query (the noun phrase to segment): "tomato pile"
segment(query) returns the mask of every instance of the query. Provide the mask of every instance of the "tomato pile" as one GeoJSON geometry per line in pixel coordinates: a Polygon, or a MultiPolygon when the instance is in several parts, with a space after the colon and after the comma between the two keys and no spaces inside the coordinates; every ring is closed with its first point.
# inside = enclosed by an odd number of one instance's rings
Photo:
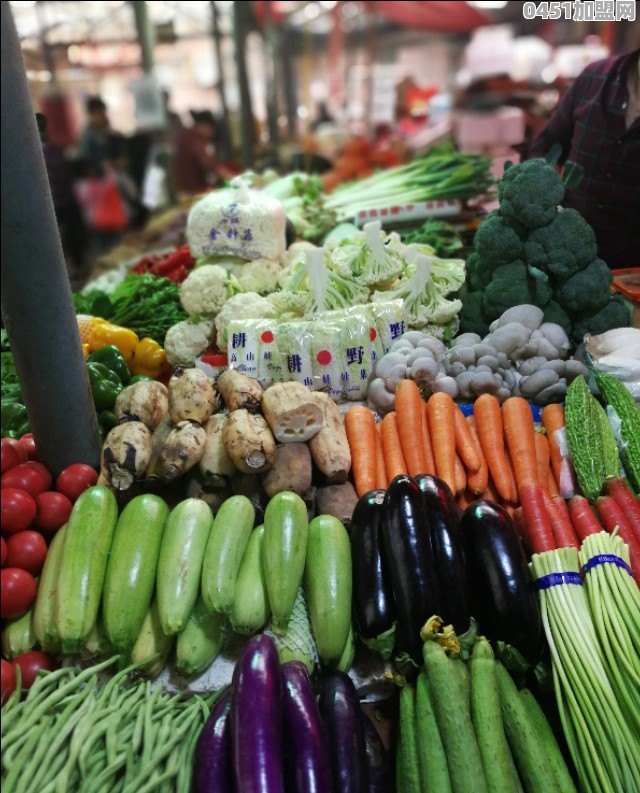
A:
{"type": "MultiPolygon", "coordinates": [[[[26,613],[35,601],[37,590],[37,580],[45,561],[49,542],[58,530],[66,523],[75,501],[84,490],[96,483],[98,476],[95,470],[85,464],[74,464],[62,471],[54,484],[52,474],[36,457],[35,441],[30,433],[19,439],[1,438],[1,511],[0,526],[2,534],[0,539],[1,563],[0,581],[1,615],[3,620],[17,619],[26,613]]],[[[53,660],[43,652],[29,652],[21,654],[11,663],[2,658],[1,678],[2,703],[16,686],[15,666],[20,667],[22,686],[28,689],[39,669],[53,669],[53,660]]]]}

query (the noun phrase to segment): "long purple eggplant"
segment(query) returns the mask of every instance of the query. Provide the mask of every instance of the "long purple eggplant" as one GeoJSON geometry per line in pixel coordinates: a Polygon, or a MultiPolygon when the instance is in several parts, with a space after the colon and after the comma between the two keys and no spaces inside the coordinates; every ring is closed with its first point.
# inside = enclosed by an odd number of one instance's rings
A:
{"type": "Polygon", "coordinates": [[[388,656],[393,649],[396,617],[397,618],[390,578],[383,552],[382,522],[383,516],[384,491],[376,490],[363,495],[359,500],[353,512],[350,531],[352,551],[353,606],[356,625],[360,636],[366,644],[388,656]]]}
{"type": "Polygon", "coordinates": [[[297,793],[329,793],[331,786],[331,775],[325,735],[318,708],[306,668],[301,662],[293,661],[282,665],[283,693],[283,736],[286,788],[297,793]]]}
{"type": "Polygon", "coordinates": [[[387,490],[384,502],[383,533],[385,558],[389,569],[399,620],[399,649],[409,654],[416,664],[422,664],[422,643],[419,631],[430,617],[440,613],[438,585],[423,494],[415,480],[408,476],[395,477],[387,490]]]}
{"type": "Polygon", "coordinates": [[[230,744],[229,716],[231,705],[231,692],[229,688],[216,702],[203,728],[197,743],[195,755],[194,793],[232,793],[233,789],[230,744]]]}
{"type": "Polygon", "coordinates": [[[471,576],[473,613],[479,623],[481,632],[494,641],[502,641],[518,650],[529,663],[534,664],[540,659],[544,649],[544,638],[538,598],[531,586],[531,580],[525,556],[513,522],[507,513],[499,506],[485,501],[478,501],[467,507],[462,518],[462,527],[465,541],[468,570],[471,576]]]}
{"type": "Polygon", "coordinates": [[[236,790],[240,793],[283,793],[282,725],[281,710],[281,673],[277,651],[273,640],[265,635],[257,635],[249,640],[236,664],[233,679],[233,690],[231,702],[231,731],[233,766],[236,790]]]}
{"type": "Polygon", "coordinates": [[[358,698],[354,685],[347,674],[340,672],[334,672],[325,679],[319,700],[320,713],[326,730],[330,763],[333,780],[332,793],[367,793],[367,767],[363,720],[358,698]]]}
{"type": "Polygon", "coordinates": [[[391,789],[390,778],[390,770],[386,751],[377,730],[369,717],[363,712],[363,719],[366,749],[367,765],[368,793],[387,793],[391,789]]]}
{"type": "Polygon", "coordinates": [[[470,626],[469,588],[464,555],[464,541],[461,528],[458,508],[447,484],[437,477],[429,475],[418,475],[416,480],[424,496],[438,583],[441,616],[445,624],[452,624],[458,635],[465,633],[470,626]]]}

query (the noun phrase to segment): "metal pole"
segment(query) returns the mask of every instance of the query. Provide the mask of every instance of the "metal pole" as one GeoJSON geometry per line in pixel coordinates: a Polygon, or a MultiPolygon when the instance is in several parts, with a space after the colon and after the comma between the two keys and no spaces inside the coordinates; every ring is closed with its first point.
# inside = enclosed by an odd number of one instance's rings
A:
{"type": "Polygon", "coordinates": [[[0,149],[1,239],[2,315],[14,356],[22,391],[35,440],[39,459],[56,474],[70,464],[80,462],[98,466],[101,445],[96,416],[83,357],[78,329],[40,141],[31,104],[18,36],[8,3],[1,3],[0,104],[1,145],[0,149]]]}
{"type": "Polygon", "coordinates": [[[219,11],[215,0],[211,0],[210,4],[212,13],[212,36],[214,43],[215,56],[218,74],[218,89],[223,119],[222,142],[222,149],[221,153],[223,157],[228,158],[231,156],[232,147],[230,115],[227,101],[224,68],[222,53],[222,37],[220,32],[219,17],[219,11]]]}
{"type": "Polygon", "coordinates": [[[143,71],[147,74],[153,72],[155,36],[154,30],[149,20],[147,5],[145,0],[134,0],[131,4],[133,8],[139,45],[141,49],[143,71]]]}
{"type": "Polygon", "coordinates": [[[278,123],[278,100],[275,77],[276,61],[276,55],[278,47],[278,32],[273,22],[271,1],[267,0],[265,4],[264,31],[265,66],[266,74],[266,105],[267,125],[272,153],[272,165],[279,165],[279,151],[280,139],[278,123]]]}
{"type": "Polygon", "coordinates": [[[241,152],[242,166],[246,169],[252,166],[253,158],[254,120],[251,105],[251,97],[249,87],[246,60],[246,32],[247,28],[246,21],[247,4],[241,0],[234,0],[233,9],[233,22],[235,53],[240,100],[241,138],[241,152]]]}
{"type": "Polygon", "coordinates": [[[283,30],[280,42],[281,71],[283,82],[283,87],[285,106],[285,110],[287,121],[287,133],[289,140],[294,140],[297,134],[297,130],[298,114],[297,116],[298,105],[296,93],[296,69],[294,68],[295,56],[293,53],[295,46],[295,41],[294,36],[290,31],[283,30]]]}

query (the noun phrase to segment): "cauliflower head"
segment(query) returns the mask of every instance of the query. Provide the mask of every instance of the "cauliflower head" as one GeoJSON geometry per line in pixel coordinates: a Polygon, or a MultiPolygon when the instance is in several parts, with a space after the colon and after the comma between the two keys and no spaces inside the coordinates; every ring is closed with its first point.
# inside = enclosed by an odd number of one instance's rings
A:
{"type": "Polygon", "coordinates": [[[243,290],[250,292],[257,292],[258,294],[265,295],[275,291],[278,287],[278,280],[283,269],[279,262],[262,258],[243,265],[236,273],[238,281],[243,290]]]}
{"type": "Polygon", "coordinates": [[[510,224],[531,230],[550,223],[557,213],[557,206],[562,202],[565,192],[562,180],[555,168],[542,159],[531,159],[508,168],[498,183],[498,195],[502,217],[510,224]]]}
{"type": "Polygon", "coordinates": [[[521,258],[522,250],[522,244],[519,236],[513,228],[507,224],[499,212],[494,211],[490,213],[477,229],[474,239],[474,248],[477,253],[490,267],[494,268],[503,264],[507,264],[521,258]]]}
{"type": "Polygon", "coordinates": [[[571,316],[578,314],[593,315],[605,307],[610,298],[610,286],[612,279],[612,272],[601,259],[596,259],[586,267],[561,284],[554,294],[555,298],[562,308],[571,316]]]}
{"type": "Polygon", "coordinates": [[[234,320],[253,319],[273,319],[277,316],[274,307],[268,299],[254,292],[243,292],[235,295],[228,299],[215,319],[215,324],[218,346],[227,345],[227,332],[229,323],[234,320]]]}
{"type": "Polygon", "coordinates": [[[310,296],[308,292],[300,291],[295,293],[287,290],[283,290],[274,292],[267,297],[275,312],[279,319],[288,318],[302,318],[306,313],[310,296]]]}
{"type": "Polygon", "coordinates": [[[167,332],[165,337],[164,346],[169,364],[173,367],[182,366],[193,366],[196,359],[209,345],[213,330],[213,320],[208,320],[197,322],[186,320],[173,325],[167,332]]]}
{"type": "Polygon", "coordinates": [[[204,265],[193,270],[183,282],[180,289],[180,301],[185,311],[193,318],[210,318],[218,314],[229,297],[242,289],[234,278],[228,274],[226,269],[218,265],[204,265]]]}
{"type": "Polygon", "coordinates": [[[544,308],[551,298],[552,292],[551,287],[546,276],[539,271],[535,272],[529,271],[523,262],[517,261],[497,268],[494,272],[491,281],[483,293],[483,312],[486,319],[490,322],[500,317],[507,309],[517,305],[530,304],[544,308]]]}
{"type": "Polygon", "coordinates": [[[595,259],[597,254],[596,238],[593,229],[575,209],[569,208],[558,213],[550,224],[533,231],[524,245],[525,257],[528,264],[541,268],[556,278],[563,280],[572,276],[595,259]]]}

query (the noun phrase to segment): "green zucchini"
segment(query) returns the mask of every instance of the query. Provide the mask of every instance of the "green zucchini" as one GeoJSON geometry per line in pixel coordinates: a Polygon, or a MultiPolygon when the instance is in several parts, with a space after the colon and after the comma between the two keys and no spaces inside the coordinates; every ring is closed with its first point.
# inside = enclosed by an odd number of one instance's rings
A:
{"type": "Polygon", "coordinates": [[[202,596],[209,611],[230,615],[233,606],[236,584],[239,570],[255,520],[255,511],[251,502],[245,495],[235,495],[224,501],[217,513],[210,532],[205,553],[202,571],[202,596]]]}
{"type": "Polygon", "coordinates": [[[90,633],[84,643],[83,649],[81,654],[83,658],[94,658],[111,656],[113,653],[113,649],[106,633],[103,620],[100,613],[90,633]]]}
{"type": "Polygon", "coordinates": [[[2,651],[4,658],[11,660],[23,653],[28,652],[36,646],[37,640],[34,629],[34,611],[32,606],[25,614],[20,617],[7,621],[2,632],[2,651]]]}
{"type": "Polygon", "coordinates": [[[350,626],[347,641],[341,656],[336,665],[336,670],[347,673],[353,665],[355,658],[355,638],[353,628],[354,627],[350,626]]]}
{"type": "Polygon", "coordinates": [[[80,651],[96,620],[101,599],[108,557],[117,520],[118,512],[115,495],[104,486],[94,486],[83,492],[75,503],[67,524],[61,558],[56,597],[55,619],[61,642],[62,652],[66,654],[80,651]]]}
{"type": "Polygon", "coordinates": [[[43,651],[49,653],[57,653],[60,649],[60,636],[58,632],[55,619],[56,591],[58,583],[60,564],[62,556],[66,527],[66,523],[58,531],[52,539],[38,583],[38,589],[34,609],[34,632],[43,651]]]}
{"type": "Polygon", "coordinates": [[[596,372],[596,383],[607,404],[614,410],[620,421],[620,450],[625,471],[636,494],[640,494],[640,408],[622,382],[607,373],[601,372],[596,372]]]}
{"type": "Polygon", "coordinates": [[[176,670],[188,676],[195,676],[205,671],[220,653],[224,642],[224,629],[225,617],[219,613],[211,613],[201,596],[185,626],[178,636],[176,643],[176,670]]]}
{"type": "Polygon", "coordinates": [[[272,623],[265,632],[273,638],[281,665],[290,661],[299,661],[304,664],[310,677],[312,675],[318,661],[318,654],[311,628],[308,610],[303,588],[299,587],[286,631],[283,635],[275,634],[272,623]]]}
{"type": "Polygon", "coordinates": [[[305,586],[312,627],[321,660],[328,665],[335,664],[341,657],[348,639],[351,623],[352,574],[350,539],[342,523],[334,516],[324,515],[315,518],[309,525],[305,571],[305,586]]]}
{"type": "Polygon", "coordinates": [[[259,526],[250,535],[242,560],[236,581],[236,591],[230,616],[230,620],[233,630],[240,634],[251,635],[258,632],[265,625],[269,618],[269,604],[263,566],[263,548],[264,526],[259,526]]]}
{"type": "Polygon", "coordinates": [[[416,730],[416,714],[415,691],[414,687],[410,685],[405,685],[400,692],[399,727],[399,738],[397,750],[397,766],[396,770],[397,780],[396,789],[405,793],[421,793],[416,730]]]}
{"type": "Polygon", "coordinates": [[[103,621],[106,634],[115,652],[121,653],[123,662],[127,661],[149,607],[155,586],[156,571],[165,522],[170,512],[164,500],[156,495],[145,494],[134,498],[123,510],[116,526],[107,568],[103,596],[103,621]]]}
{"type": "Polygon", "coordinates": [[[156,580],[158,609],[164,633],[170,635],[179,633],[185,625],[195,606],[200,589],[203,561],[207,542],[212,524],[212,516],[209,506],[202,500],[191,498],[183,501],[172,510],[166,522],[159,555],[156,580]]]}
{"type": "Polygon", "coordinates": [[[446,754],[439,731],[433,703],[429,680],[423,671],[418,677],[416,685],[416,725],[417,749],[421,782],[421,790],[428,790],[434,793],[451,793],[452,789],[449,774],[446,754]]]}
{"type": "Polygon", "coordinates": [[[266,508],[264,521],[265,533],[263,543],[264,570],[272,616],[272,628],[276,634],[284,635],[293,607],[297,591],[303,576],[307,548],[308,526],[307,508],[301,497],[292,492],[282,492],[273,497],[266,508]]]}
{"type": "Polygon", "coordinates": [[[601,493],[605,477],[605,468],[603,442],[594,400],[583,376],[577,376],[567,390],[565,408],[566,435],[573,465],[581,491],[590,500],[595,500],[601,493]]]}
{"type": "Polygon", "coordinates": [[[165,667],[169,654],[175,641],[175,636],[165,634],[162,628],[157,600],[154,598],[143,621],[142,626],[131,653],[131,664],[141,664],[140,669],[149,677],[157,677],[165,667]]]}

